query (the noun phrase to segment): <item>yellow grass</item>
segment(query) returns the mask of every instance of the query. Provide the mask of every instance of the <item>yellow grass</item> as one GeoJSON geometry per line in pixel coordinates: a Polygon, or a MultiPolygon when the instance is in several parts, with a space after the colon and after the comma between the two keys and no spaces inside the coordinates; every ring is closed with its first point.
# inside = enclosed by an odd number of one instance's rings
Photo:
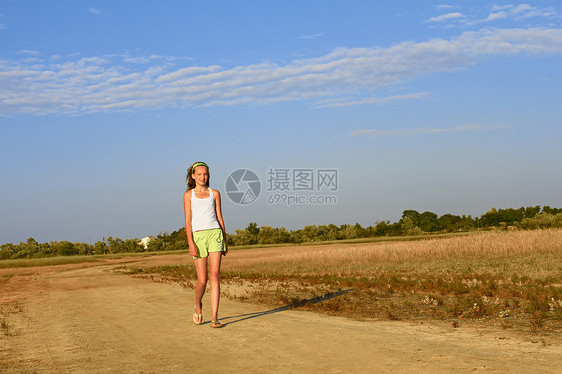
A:
{"type": "Polygon", "coordinates": [[[223,270],[230,271],[270,272],[291,275],[307,273],[319,275],[325,273],[351,274],[364,273],[383,268],[441,270],[450,266],[476,266],[483,270],[494,270],[498,261],[503,260],[502,269],[511,271],[524,270],[527,276],[560,272],[560,263],[551,260],[562,256],[562,229],[550,230],[522,231],[511,232],[499,231],[473,233],[469,236],[448,238],[434,238],[420,241],[362,244],[339,244],[299,247],[292,247],[241,251],[224,262],[223,270]]]}

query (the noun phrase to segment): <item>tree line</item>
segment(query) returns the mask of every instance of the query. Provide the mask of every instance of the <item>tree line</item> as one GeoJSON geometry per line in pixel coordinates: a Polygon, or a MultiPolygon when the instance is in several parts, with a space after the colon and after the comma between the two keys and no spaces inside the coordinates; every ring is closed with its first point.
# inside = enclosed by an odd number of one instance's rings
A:
{"type": "MultiPolygon", "coordinates": [[[[346,224],[338,226],[334,224],[322,225],[309,225],[297,230],[288,230],[283,227],[259,226],[254,221],[244,229],[237,229],[234,234],[228,234],[227,239],[230,246],[315,242],[387,236],[407,236],[441,232],[444,233],[496,229],[517,229],[562,228],[562,209],[537,206],[530,207],[499,209],[493,208],[481,216],[474,218],[464,215],[445,214],[441,216],[429,211],[421,212],[414,210],[405,210],[399,220],[392,223],[388,220],[376,222],[373,226],[363,227],[358,223],[354,225],[346,224]]],[[[72,243],[68,241],[57,241],[46,243],[39,243],[33,238],[28,238],[26,242],[15,244],[9,243],[0,245],[0,259],[34,258],[79,255],[97,255],[113,253],[184,250],[188,249],[185,227],[171,233],[161,233],[155,237],[151,237],[146,246],[137,239],[104,238],[94,244],[82,243],[72,243]]]]}

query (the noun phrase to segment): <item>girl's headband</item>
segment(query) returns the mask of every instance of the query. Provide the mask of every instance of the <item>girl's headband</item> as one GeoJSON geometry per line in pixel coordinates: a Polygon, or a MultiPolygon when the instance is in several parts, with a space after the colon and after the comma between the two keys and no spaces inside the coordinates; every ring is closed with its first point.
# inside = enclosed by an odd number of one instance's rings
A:
{"type": "Polygon", "coordinates": [[[207,164],[206,164],[203,162],[199,162],[195,163],[192,167],[192,171],[193,170],[198,166],[204,166],[208,168],[207,164]]]}

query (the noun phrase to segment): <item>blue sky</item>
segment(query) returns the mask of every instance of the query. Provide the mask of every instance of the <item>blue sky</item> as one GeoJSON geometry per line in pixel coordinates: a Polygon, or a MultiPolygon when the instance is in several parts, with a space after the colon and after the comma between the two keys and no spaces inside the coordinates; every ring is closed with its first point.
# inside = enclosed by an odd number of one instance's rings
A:
{"type": "MultiPolygon", "coordinates": [[[[463,1],[220,1],[206,2],[184,1],[0,1],[0,243],[25,241],[30,236],[41,242],[62,240],[94,242],[108,236],[130,238],[174,231],[183,225],[182,197],[187,166],[200,159],[211,165],[211,186],[221,191],[228,233],[252,223],[296,229],[309,224],[358,223],[367,226],[381,220],[397,221],[404,209],[479,216],[493,206],[499,208],[541,205],[562,207],[560,162],[562,133],[562,6],[556,1],[513,2],[463,1]],[[337,170],[337,188],[321,188],[315,178],[312,191],[269,189],[268,171],[294,173],[303,168],[316,176],[319,170],[337,170]],[[237,204],[229,199],[224,186],[230,173],[238,169],[251,169],[261,180],[261,194],[250,204],[237,204]],[[306,197],[308,204],[271,204],[272,197],[306,197]],[[310,198],[336,197],[329,203],[310,203],[310,198]]],[[[242,192],[249,185],[242,183],[237,186],[242,192]]]]}

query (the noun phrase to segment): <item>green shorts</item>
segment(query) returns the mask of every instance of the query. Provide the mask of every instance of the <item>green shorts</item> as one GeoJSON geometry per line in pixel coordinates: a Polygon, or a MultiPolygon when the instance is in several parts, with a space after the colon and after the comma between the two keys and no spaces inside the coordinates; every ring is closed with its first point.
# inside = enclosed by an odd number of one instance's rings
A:
{"type": "Polygon", "coordinates": [[[198,257],[194,257],[194,259],[207,257],[210,252],[220,252],[225,251],[225,244],[222,229],[218,228],[213,229],[204,230],[193,232],[193,236],[194,242],[197,248],[198,257]]]}

